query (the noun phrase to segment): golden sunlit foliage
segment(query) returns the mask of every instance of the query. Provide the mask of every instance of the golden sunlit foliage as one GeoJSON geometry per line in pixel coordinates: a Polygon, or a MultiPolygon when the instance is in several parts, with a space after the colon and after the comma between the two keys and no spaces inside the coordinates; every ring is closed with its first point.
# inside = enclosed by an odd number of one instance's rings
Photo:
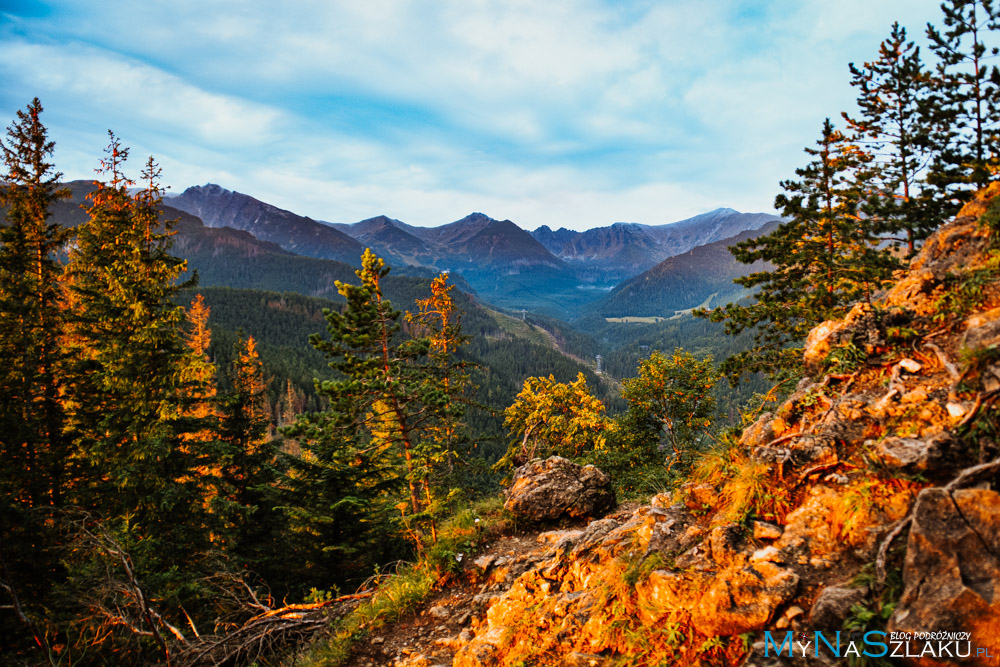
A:
{"type": "Polygon", "coordinates": [[[510,465],[520,465],[531,459],[556,455],[572,458],[594,449],[604,447],[605,433],[613,424],[604,414],[605,409],[600,400],[591,395],[584,375],[580,373],[575,381],[568,383],[558,383],[553,376],[528,378],[513,404],[505,412],[505,425],[514,437],[507,453],[497,465],[497,469],[510,465]]]}

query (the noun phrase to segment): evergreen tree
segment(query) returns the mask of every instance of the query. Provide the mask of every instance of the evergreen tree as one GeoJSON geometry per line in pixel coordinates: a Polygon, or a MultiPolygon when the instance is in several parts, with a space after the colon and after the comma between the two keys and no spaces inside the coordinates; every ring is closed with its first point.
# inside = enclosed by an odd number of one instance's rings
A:
{"type": "Polygon", "coordinates": [[[88,221],[78,228],[78,237],[67,264],[69,317],[65,342],[71,356],[66,390],[67,422],[80,477],[74,492],[73,502],[94,513],[132,554],[138,568],[158,574],[149,581],[159,594],[189,586],[180,573],[194,567],[195,555],[206,549],[210,532],[198,470],[206,465],[185,444],[182,432],[184,396],[181,378],[189,354],[183,339],[184,310],[172,302],[185,263],[169,254],[170,224],[159,222],[159,171],[150,158],[143,172],[144,188],[133,198],[123,168],[129,152],[112,133],[100,173],[107,178],[89,197],[88,221]]]}
{"type": "Polygon", "coordinates": [[[865,63],[860,69],[851,62],[852,84],[858,91],[858,106],[861,114],[856,118],[843,114],[858,141],[863,142],[876,159],[871,185],[876,189],[864,209],[875,232],[881,235],[903,233],[897,241],[905,244],[910,255],[914,252],[916,243],[925,238],[939,225],[943,218],[942,204],[923,183],[923,173],[931,157],[930,148],[933,128],[927,117],[930,76],[923,68],[918,47],[906,39],[906,29],[894,22],[889,37],[880,44],[878,60],[865,63]]]}
{"type": "MultiPolygon", "coordinates": [[[[321,537],[328,551],[337,550],[348,560],[357,559],[359,549],[367,547],[371,555],[390,547],[384,536],[397,532],[389,527],[394,510],[405,527],[424,520],[426,472],[419,459],[427,456],[425,428],[446,401],[438,383],[428,381],[431,375],[427,360],[430,344],[425,338],[400,339],[400,314],[383,295],[381,284],[389,270],[382,260],[366,249],[358,275],[360,285],[335,283],[346,304],[341,311],[325,310],[329,339],[314,333],[309,342],[327,358],[338,379],[317,382],[317,392],[329,402],[328,411],[300,415],[298,422],[284,432],[298,442],[302,455],[289,459],[285,487],[290,497],[288,507],[295,530],[321,537]]],[[[419,548],[419,536],[410,533],[419,548]]]]}
{"type": "Polygon", "coordinates": [[[216,405],[216,365],[208,358],[208,351],[211,344],[211,330],[208,325],[210,310],[201,294],[197,294],[185,312],[187,328],[184,337],[186,352],[180,370],[181,401],[179,418],[183,419],[182,438],[189,443],[205,443],[215,439],[217,414],[216,405]]]}
{"type": "Polygon", "coordinates": [[[218,495],[212,499],[213,510],[222,518],[227,542],[224,546],[231,557],[242,560],[241,566],[267,567],[263,555],[269,553],[271,539],[277,531],[271,488],[276,479],[277,441],[269,437],[265,403],[265,381],[254,338],[240,335],[234,347],[234,361],[230,371],[233,389],[221,400],[219,427],[220,450],[217,456],[218,495]]]}
{"type": "Polygon", "coordinates": [[[940,30],[928,23],[927,34],[932,49],[939,59],[931,103],[926,108],[928,117],[935,127],[935,157],[928,179],[946,197],[958,200],[951,212],[975,190],[987,185],[998,163],[1000,108],[1000,75],[996,67],[989,67],[985,59],[997,53],[997,49],[986,44],[990,32],[998,27],[1000,9],[994,6],[993,0],[948,0],[942,4],[944,29],[940,30]]]}
{"type": "Polygon", "coordinates": [[[0,496],[28,506],[59,504],[63,481],[61,469],[68,454],[62,436],[63,415],[59,400],[59,359],[58,335],[63,321],[59,300],[60,268],[55,257],[68,239],[68,232],[48,220],[52,203],[68,194],[57,187],[60,176],[49,161],[54,145],[40,119],[42,106],[36,97],[25,111],[17,111],[17,121],[7,128],[7,142],[1,142],[5,170],[0,198],[6,212],[0,230],[0,472],[0,496]]]}
{"type": "Polygon", "coordinates": [[[446,487],[455,480],[449,480],[460,451],[467,449],[469,439],[464,418],[471,382],[468,363],[456,359],[458,349],[469,341],[461,329],[461,315],[451,295],[454,285],[448,285],[448,274],[442,274],[431,280],[431,296],[416,300],[418,313],[406,313],[406,321],[412,325],[414,335],[426,336],[428,343],[429,371],[425,381],[432,389],[439,391],[442,399],[433,420],[428,421],[417,454],[419,464],[424,468],[421,482],[424,488],[425,501],[429,507],[434,507],[434,513],[441,513],[442,496],[450,492],[446,487]]]}
{"type": "Polygon", "coordinates": [[[18,651],[50,648],[38,621],[42,612],[40,604],[60,569],[50,548],[54,537],[38,508],[62,505],[65,487],[64,465],[70,453],[63,432],[64,416],[59,398],[61,387],[61,352],[57,340],[64,321],[59,298],[61,268],[55,258],[68,239],[68,232],[49,221],[51,204],[67,194],[57,186],[61,177],[50,161],[54,146],[41,120],[42,106],[36,97],[7,129],[6,140],[0,140],[4,168],[0,189],[3,218],[0,222],[0,601],[0,653],[19,663],[18,651]]]}
{"type": "Polygon", "coordinates": [[[720,369],[735,382],[741,375],[762,372],[778,377],[796,368],[801,351],[800,343],[813,326],[844,313],[853,302],[868,298],[888,280],[897,263],[889,254],[878,250],[878,240],[869,222],[859,214],[859,207],[866,190],[868,156],[844,137],[827,118],[816,148],[805,149],[814,161],[795,171],[801,180],[781,183],[787,194],[778,195],[774,204],[789,220],[768,235],[736,244],[730,250],[739,261],[749,264],[762,260],[770,263],[774,269],[752,273],[734,281],[755,291],[751,305],[732,304],[709,311],[695,311],[697,315],[724,322],[726,333],[734,335],[748,329],[754,333],[755,347],[727,358],[720,369]]]}

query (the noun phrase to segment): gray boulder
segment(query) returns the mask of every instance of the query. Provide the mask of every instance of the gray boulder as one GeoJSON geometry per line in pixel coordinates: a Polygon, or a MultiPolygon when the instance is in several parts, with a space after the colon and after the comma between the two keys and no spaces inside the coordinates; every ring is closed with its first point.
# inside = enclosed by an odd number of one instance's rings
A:
{"type": "Polygon", "coordinates": [[[592,465],[581,466],[559,456],[553,456],[545,460],[534,459],[519,468],[515,473],[513,484],[505,492],[506,501],[504,507],[517,516],[535,521],[555,520],[564,516],[575,518],[601,516],[617,505],[609,476],[592,465]]]}

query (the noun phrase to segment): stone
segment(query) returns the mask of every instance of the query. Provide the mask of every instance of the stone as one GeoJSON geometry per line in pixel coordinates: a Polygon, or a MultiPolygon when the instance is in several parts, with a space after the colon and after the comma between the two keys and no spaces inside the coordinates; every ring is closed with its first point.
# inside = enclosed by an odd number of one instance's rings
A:
{"type": "Polygon", "coordinates": [[[769,621],[778,607],[792,599],[798,587],[799,577],[791,570],[770,562],[758,562],[747,567],[722,573],[716,578],[692,611],[691,619],[694,626],[699,632],[707,636],[734,635],[763,628],[769,621]]]}
{"type": "MultiPolygon", "coordinates": [[[[940,632],[971,632],[971,646],[983,649],[991,656],[1000,655],[1000,493],[985,489],[965,489],[950,491],[937,487],[923,490],[918,496],[913,514],[903,571],[904,592],[888,625],[889,632],[920,632],[929,629],[940,632]]],[[[919,662],[913,664],[958,664],[958,660],[957,661],[919,662]]]]}
{"type": "Polygon", "coordinates": [[[474,564],[479,568],[484,571],[488,570],[493,563],[495,559],[495,555],[485,555],[475,559],[474,564]]]}
{"type": "Polygon", "coordinates": [[[760,521],[753,521],[753,537],[758,540],[771,539],[777,539],[781,537],[783,533],[783,529],[781,527],[771,523],[760,521]]]}
{"type": "Polygon", "coordinates": [[[504,508],[519,517],[534,521],[549,521],[565,516],[575,518],[600,516],[617,506],[610,478],[594,466],[580,466],[562,457],[554,456],[544,460],[535,459],[520,467],[515,473],[513,485],[505,491],[506,500],[504,508]]]}
{"type": "Polygon", "coordinates": [[[681,489],[684,493],[686,497],[686,506],[694,510],[700,510],[706,507],[711,507],[717,496],[717,490],[713,485],[705,483],[701,484],[689,483],[682,484],[681,489]]]}
{"type": "Polygon", "coordinates": [[[473,638],[455,654],[453,661],[453,667],[494,667],[498,665],[498,652],[497,644],[502,643],[504,633],[495,631],[486,633],[486,635],[473,638]]]}
{"type": "Polygon", "coordinates": [[[945,431],[924,439],[895,437],[886,438],[876,446],[875,452],[880,461],[889,468],[907,474],[916,474],[921,473],[933,478],[943,479],[952,477],[954,473],[967,464],[968,448],[945,431]]]}
{"type": "Polygon", "coordinates": [[[953,418],[959,418],[966,414],[966,409],[960,403],[952,402],[947,402],[946,408],[949,414],[953,418]]]}
{"type": "Polygon", "coordinates": [[[918,372],[922,369],[922,365],[918,362],[914,360],[908,358],[904,358],[898,362],[898,366],[902,369],[912,374],[918,372]]]}
{"type": "Polygon", "coordinates": [[[449,610],[443,606],[437,605],[433,606],[427,610],[427,614],[434,618],[441,620],[449,618],[451,614],[449,610]]]}
{"type": "Polygon", "coordinates": [[[738,444],[743,447],[751,448],[765,445],[776,438],[773,427],[775,416],[769,412],[765,412],[751,425],[745,429],[740,438],[738,444]]]}
{"type": "Polygon", "coordinates": [[[1000,343],[1000,308],[994,308],[988,311],[976,314],[966,320],[966,329],[962,339],[962,346],[970,350],[975,350],[985,348],[996,348],[1000,343]]]}
{"type": "Polygon", "coordinates": [[[600,655],[576,652],[571,652],[561,657],[561,664],[565,667],[600,667],[611,663],[609,659],[600,655]]]}
{"type": "Polygon", "coordinates": [[[911,404],[923,403],[928,400],[929,396],[925,388],[921,387],[917,387],[917,388],[902,395],[900,398],[900,403],[911,404]]]}
{"type": "Polygon", "coordinates": [[[767,562],[783,563],[784,561],[780,551],[773,546],[768,546],[753,553],[750,558],[750,563],[767,562]]]}
{"type": "Polygon", "coordinates": [[[738,559],[741,555],[741,548],[744,541],[743,528],[739,524],[732,523],[714,527],[707,538],[712,560],[721,565],[729,565],[738,559]]]}
{"type": "Polygon", "coordinates": [[[544,532],[537,535],[536,542],[540,544],[548,544],[555,545],[567,538],[573,539],[579,537],[583,532],[579,530],[557,530],[544,532]]]}
{"type": "Polygon", "coordinates": [[[809,626],[818,630],[841,630],[844,620],[848,617],[851,607],[865,599],[868,589],[863,587],[855,588],[836,586],[828,586],[821,591],[809,612],[809,626]]]}
{"type": "Polygon", "coordinates": [[[681,574],[665,570],[654,570],[648,577],[636,584],[637,609],[642,622],[648,625],[653,625],[663,616],[679,608],[684,608],[687,604],[688,582],[681,574]]]}

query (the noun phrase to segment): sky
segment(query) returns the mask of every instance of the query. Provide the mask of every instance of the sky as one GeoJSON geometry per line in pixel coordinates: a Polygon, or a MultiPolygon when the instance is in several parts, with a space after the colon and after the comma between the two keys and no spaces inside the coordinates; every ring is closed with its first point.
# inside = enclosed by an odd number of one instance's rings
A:
{"type": "Polygon", "coordinates": [[[55,163],[68,179],[92,178],[112,129],[131,150],[130,172],[137,176],[146,155],[155,156],[173,193],[210,181],[315,219],[347,223],[383,214],[423,227],[445,224],[476,210],[531,230],[543,224],[580,230],[620,222],[664,224],[724,206],[747,212],[771,212],[780,183],[809,161],[802,148],[814,145],[825,117],[836,119],[855,104],[847,63],[872,61],[895,20],[921,45],[927,21],[940,23],[939,0],[290,0],[259,2],[184,0],[132,2],[0,0],[0,120],[6,125],[37,95],[45,108],[43,120],[56,144],[55,163]]]}

